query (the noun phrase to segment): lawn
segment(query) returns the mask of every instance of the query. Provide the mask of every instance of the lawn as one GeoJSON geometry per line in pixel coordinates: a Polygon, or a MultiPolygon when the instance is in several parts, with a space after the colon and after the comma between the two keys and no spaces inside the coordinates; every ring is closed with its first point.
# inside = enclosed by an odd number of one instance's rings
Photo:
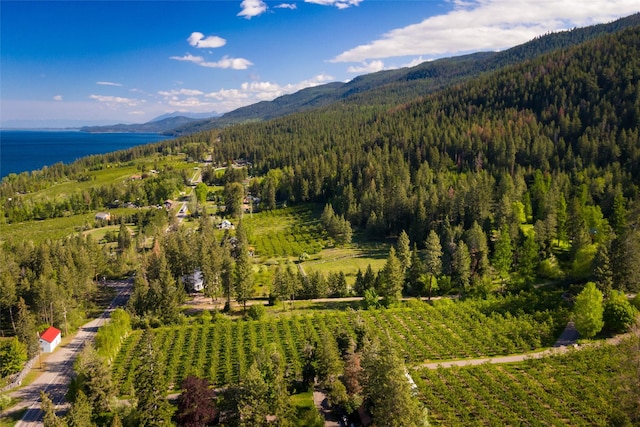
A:
{"type": "MultiPolygon", "coordinates": [[[[93,229],[95,221],[95,212],[64,217],[10,224],[3,224],[0,241],[12,240],[16,241],[23,240],[30,240],[36,243],[42,242],[48,239],[57,240],[78,232],[89,230],[96,233],[96,237],[100,236],[105,237],[98,229],[93,229]]],[[[120,208],[108,210],[112,215],[119,216],[130,215],[139,211],[135,209],[120,208]]]]}
{"type": "Polygon", "coordinates": [[[327,276],[328,274],[342,271],[346,275],[347,284],[352,285],[355,281],[357,271],[360,270],[364,273],[370,264],[374,272],[376,272],[384,267],[389,249],[389,245],[377,243],[375,244],[362,244],[357,246],[338,248],[329,248],[322,251],[301,264],[306,274],[318,271],[327,276]]]}

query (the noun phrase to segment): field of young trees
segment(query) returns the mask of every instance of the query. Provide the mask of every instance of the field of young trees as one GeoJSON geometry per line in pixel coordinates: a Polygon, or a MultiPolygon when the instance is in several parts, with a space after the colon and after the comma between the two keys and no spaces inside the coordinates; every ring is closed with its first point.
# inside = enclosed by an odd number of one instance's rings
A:
{"type": "Polygon", "coordinates": [[[618,390],[625,387],[625,375],[637,375],[637,369],[625,372],[633,362],[625,359],[615,346],[602,345],[542,359],[533,359],[517,364],[489,365],[419,370],[414,376],[421,398],[428,407],[432,424],[446,426],[487,425],[546,425],[597,426],[630,425],[623,411],[629,401],[615,401],[610,398],[618,390]]]}
{"type": "MultiPolygon", "coordinates": [[[[566,314],[562,312],[536,311],[530,314],[492,311],[503,302],[493,305],[472,302],[458,302],[444,301],[434,306],[416,301],[406,308],[382,310],[339,312],[329,311],[325,313],[299,315],[294,312],[286,316],[274,316],[258,321],[231,321],[222,315],[214,317],[214,323],[160,328],[155,331],[163,357],[164,374],[169,384],[178,384],[189,374],[208,379],[219,386],[236,382],[243,378],[256,351],[269,343],[275,343],[294,376],[301,376],[305,345],[321,342],[323,336],[333,337],[345,333],[355,339],[359,329],[364,328],[382,342],[396,349],[399,354],[409,365],[429,361],[524,353],[552,345],[564,324],[566,314]]],[[[121,393],[126,394],[130,391],[139,362],[141,330],[131,332],[115,359],[113,373],[121,393]]]]}

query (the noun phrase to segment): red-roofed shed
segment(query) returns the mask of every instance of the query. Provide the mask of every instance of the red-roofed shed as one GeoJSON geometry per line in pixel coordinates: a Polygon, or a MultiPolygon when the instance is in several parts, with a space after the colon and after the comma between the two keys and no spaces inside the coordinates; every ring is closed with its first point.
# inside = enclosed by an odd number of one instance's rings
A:
{"type": "Polygon", "coordinates": [[[40,340],[39,340],[42,352],[47,353],[51,352],[60,344],[61,340],[61,331],[55,327],[51,326],[40,334],[40,340]]]}

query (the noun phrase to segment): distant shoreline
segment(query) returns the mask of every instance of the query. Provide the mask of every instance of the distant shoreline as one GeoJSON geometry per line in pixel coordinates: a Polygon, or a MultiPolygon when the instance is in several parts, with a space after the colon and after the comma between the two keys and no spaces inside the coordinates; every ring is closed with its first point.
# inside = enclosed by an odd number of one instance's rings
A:
{"type": "Polygon", "coordinates": [[[0,145],[2,153],[0,157],[0,179],[13,173],[18,174],[25,172],[39,171],[43,168],[59,163],[70,164],[77,160],[88,156],[105,154],[116,151],[125,150],[133,147],[161,141],[172,138],[158,133],[91,133],[83,132],[76,128],[56,129],[0,129],[0,145]]]}

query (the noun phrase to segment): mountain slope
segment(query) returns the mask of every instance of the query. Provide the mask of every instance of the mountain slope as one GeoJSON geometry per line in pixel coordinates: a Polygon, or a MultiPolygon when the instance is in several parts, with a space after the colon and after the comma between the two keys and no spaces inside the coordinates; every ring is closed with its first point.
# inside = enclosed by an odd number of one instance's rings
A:
{"type": "Polygon", "coordinates": [[[262,102],[237,109],[217,118],[190,123],[176,128],[169,133],[178,135],[222,127],[237,123],[266,120],[327,105],[340,101],[365,104],[390,105],[405,103],[417,97],[505,66],[518,63],[551,51],[572,46],[605,34],[613,33],[632,26],[640,24],[640,13],[607,24],[603,24],[545,35],[526,43],[501,52],[484,52],[426,62],[414,67],[382,71],[357,77],[347,83],[332,83],[302,90],[293,94],[262,102]]]}

